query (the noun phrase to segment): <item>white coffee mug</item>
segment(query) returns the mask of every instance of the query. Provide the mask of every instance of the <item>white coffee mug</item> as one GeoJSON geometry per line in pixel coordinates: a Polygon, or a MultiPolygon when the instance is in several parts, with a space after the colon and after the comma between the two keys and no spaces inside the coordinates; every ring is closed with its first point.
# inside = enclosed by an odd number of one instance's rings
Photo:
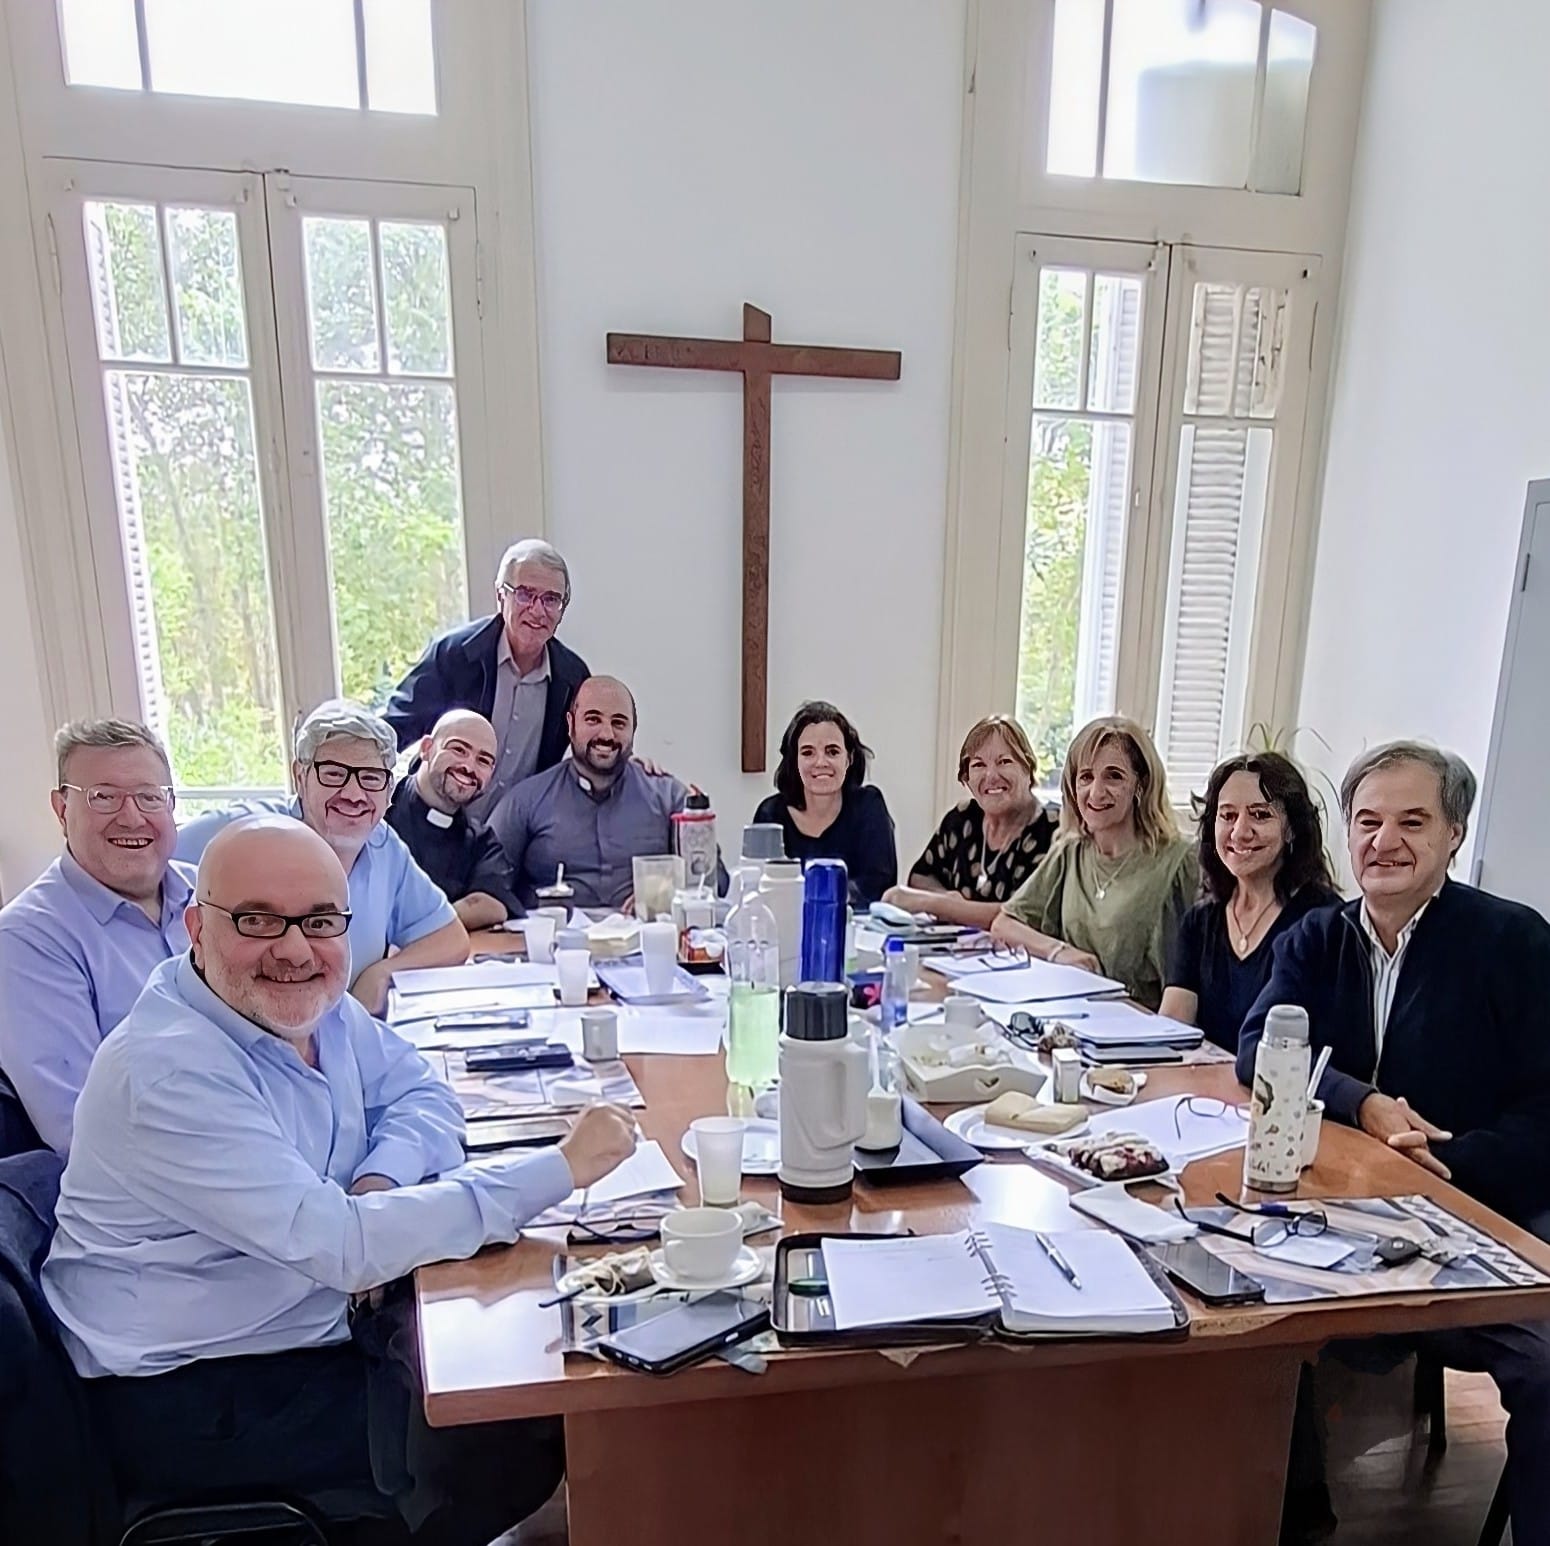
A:
{"type": "Polygon", "coordinates": [[[700,1207],[676,1210],[663,1218],[660,1227],[665,1262],[671,1274],[686,1280],[713,1282],[725,1278],[730,1272],[742,1246],[742,1217],[734,1210],[717,1207],[700,1207]]]}
{"type": "Polygon", "coordinates": [[[591,1062],[615,1061],[618,1057],[618,1029],[616,1012],[610,1008],[585,1009],[581,1015],[582,1055],[585,1060],[591,1062]]]}
{"type": "Polygon", "coordinates": [[[983,1022],[984,1014],[979,1000],[968,995],[956,994],[947,997],[943,1005],[944,1021],[947,1026],[967,1031],[976,1030],[983,1022]]]}

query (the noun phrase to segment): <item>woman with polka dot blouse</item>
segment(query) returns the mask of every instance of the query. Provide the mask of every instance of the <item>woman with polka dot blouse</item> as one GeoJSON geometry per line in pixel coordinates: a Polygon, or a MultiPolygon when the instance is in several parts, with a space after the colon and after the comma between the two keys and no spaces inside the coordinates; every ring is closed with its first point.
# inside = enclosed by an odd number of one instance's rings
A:
{"type": "Polygon", "coordinates": [[[1010,715],[998,714],[981,719],[968,731],[959,754],[958,776],[970,796],[944,816],[911,872],[908,885],[890,888],[884,900],[915,913],[927,913],[946,922],[988,928],[1002,907],[1027,880],[1051,845],[1056,828],[1036,794],[1037,763],[1023,728],[1010,715]]]}

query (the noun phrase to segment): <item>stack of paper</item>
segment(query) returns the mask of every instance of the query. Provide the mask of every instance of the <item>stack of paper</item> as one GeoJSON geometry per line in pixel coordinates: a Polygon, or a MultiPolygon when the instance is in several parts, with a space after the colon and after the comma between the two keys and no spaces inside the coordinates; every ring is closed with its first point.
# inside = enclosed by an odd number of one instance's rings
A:
{"type": "MultiPolygon", "coordinates": [[[[394,973],[387,1017],[388,1023],[401,1028],[445,1018],[515,1009],[534,1009],[554,1005],[557,970],[553,965],[513,959],[472,963],[458,966],[412,969],[394,973]]],[[[599,986],[595,972],[589,976],[589,989],[599,986]]],[[[485,1039],[499,1039],[498,1033],[485,1039]]]]}
{"type": "Polygon", "coordinates": [[[1201,1030],[1164,1016],[1147,1013],[1126,1003],[1099,1000],[1050,1011],[1068,1024],[1076,1036],[1078,1049],[1089,1062],[1116,1063],[1158,1061],[1198,1047],[1204,1039],[1201,1030]]]}
{"type": "Polygon", "coordinates": [[[961,976],[956,985],[960,991],[986,1001],[1007,1004],[1033,1004],[1049,1000],[1124,994],[1124,984],[1072,965],[1031,959],[1027,964],[1014,968],[971,971],[961,976]]]}

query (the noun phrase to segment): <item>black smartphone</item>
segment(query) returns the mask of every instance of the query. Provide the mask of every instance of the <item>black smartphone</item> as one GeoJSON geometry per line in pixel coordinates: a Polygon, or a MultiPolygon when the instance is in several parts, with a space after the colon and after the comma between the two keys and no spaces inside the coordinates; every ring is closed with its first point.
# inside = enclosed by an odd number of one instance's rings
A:
{"type": "Polygon", "coordinates": [[[1149,1253],[1174,1281],[1189,1289],[1207,1305],[1225,1306],[1258,1302],[1264,1300],[1265,1290],[1259,1281],[1233,1267],[1213,1254],[1195,1238],[1171,1244],[1154,1245],[1147,1248],[1149,1253]]]}
{"type": "Polygon", "coordinates": [[[769,1327],[769,1306],[729,1293],[714,1293],[599,1339],[597,1346],[605,1356],[627,1368],[654,1374],[672,1374],[769,1327]]]}
{"type": "Polygon", "coordinates": [[[528,1042],[467,1048],[464,1054],[465,1067],[469,1073],[489,1073],[522,1072],[539,1069],[564,1068],[572,1066],[574,1059],[568,1047],[562,1042],[528,1042]]]}

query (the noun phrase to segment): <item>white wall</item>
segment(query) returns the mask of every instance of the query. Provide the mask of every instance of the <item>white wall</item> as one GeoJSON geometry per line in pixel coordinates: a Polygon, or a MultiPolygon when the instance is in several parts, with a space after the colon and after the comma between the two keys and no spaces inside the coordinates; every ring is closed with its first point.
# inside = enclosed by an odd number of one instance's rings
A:
{"type": "Polygon", "coordinates": [[[1366,744],[1414,734],[1454,747],[1483,776],[1527,479],[1550,475],[1550,285],[1545,282],[1545,255],[1550,249],[1550,204],[1544,196],[1550,101],[1543,88],[1543,63],[1550,54],[1550,7],[1528,0],[1380,0],[1375,16],[1350,222],[1316,573],[1299,723],[1329,742],[1329,753],[1303,737],[1309,759],[1338,771],[1366,744]]]}
{"type": "Polygon", "coordinates": [[[899,384],[776,380],[773,393],[769,708],[772,760],[782,725],[802,697],[830,697],[852,717],[877,754],[874,771],[898,822],[901,863],[907,866],[930,826],[948,435],[964,22],[960,0],[782,0],[676,0],[668,7],[623,0],[531,0],[529,29],[540,313],[543,428],[551,536],[572,562],[577,597],[563,632],[596,670],[622,676],[640,698],[640,747],[715,795],[725,843],[771,783],[739,772],[741,378],[605,365],[608,330],[739,337],[744,300],[773,313],[775,340],[902,349],[899,384]]]}

